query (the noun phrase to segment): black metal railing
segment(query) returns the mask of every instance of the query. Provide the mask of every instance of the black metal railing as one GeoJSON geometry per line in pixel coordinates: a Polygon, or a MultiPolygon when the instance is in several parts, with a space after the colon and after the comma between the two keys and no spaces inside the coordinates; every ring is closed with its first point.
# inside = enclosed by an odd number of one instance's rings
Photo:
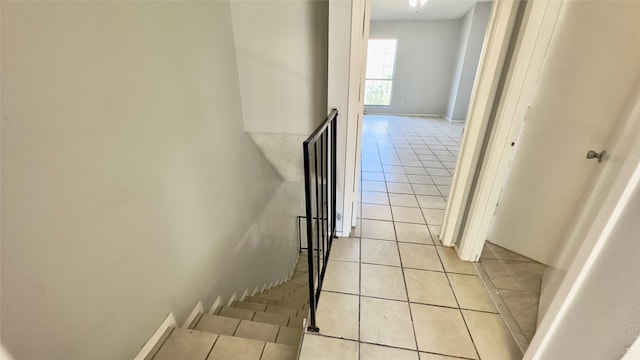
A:
{"type": "Polygon", "coordinates": [[[337,121],[338,113],[335,108],[303,143],[305,182],[306,221],[306,230],[309,278],[309,288],[310,322],[307,330],[318,333],[319,329],[316,324],[316,311],[331,245],[336,233],[336,169],[337,121]]]}

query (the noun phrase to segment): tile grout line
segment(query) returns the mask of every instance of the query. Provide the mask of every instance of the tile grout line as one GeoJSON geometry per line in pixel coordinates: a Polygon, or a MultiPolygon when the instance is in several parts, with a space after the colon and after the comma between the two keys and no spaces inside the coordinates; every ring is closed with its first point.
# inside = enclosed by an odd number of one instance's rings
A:
{"type": "MultiPolygon", "coordinates": [[[[395,221],[392,221],[393,225],[394,233],[396,240],[396,247],[400,263],[400,267],[402,274],[403,281],[405,293],[407,301],[407,306],[411,322],[411,326],[413,333],[413,338],[417,355],[420,356],[419,353],[420,349],[418,344],[413,314],[407,285],[402,256],[400,252],[400,248],[398,240],[397,231],[395,221]]],[[[389,200],[390,201],[389,193],[387,193],[389,200]]],[[[414,195],[415,198],[415,192],[414,195]]]]}

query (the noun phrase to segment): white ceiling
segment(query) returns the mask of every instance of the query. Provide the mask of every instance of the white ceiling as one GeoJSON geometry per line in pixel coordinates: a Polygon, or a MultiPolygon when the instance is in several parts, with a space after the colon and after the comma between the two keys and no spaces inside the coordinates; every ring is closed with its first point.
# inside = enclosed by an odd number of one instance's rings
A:
{"type": "Polygon", "coordinates": [[[418,0],[418,5],[414,8],[411,7],[408,0],[371,0],[371,20],[433,20],[456,19],[463,17],[473,6],[477,1],[491,1],[489,0],[428,0],[423,7],[420,4],[420,0],[418,0]]]}

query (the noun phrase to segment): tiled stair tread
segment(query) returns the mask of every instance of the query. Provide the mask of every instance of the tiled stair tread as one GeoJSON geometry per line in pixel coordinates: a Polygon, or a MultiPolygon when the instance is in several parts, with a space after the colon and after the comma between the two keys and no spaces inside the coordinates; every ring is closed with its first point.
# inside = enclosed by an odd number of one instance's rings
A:
{"type": "Polygon", "coordinates": [[[220,335],[209,356],[205,360],[261,360],[262,353],[265,347],[266,343],[262,341],[220,335]]]}
{"type": "Polygon", "coordinates": [[[260,341],[227,336],[221,335],[212,350],[207,360],[295,360],[297,355],[297,347],[283,344],[267,343],[260,341]]]}
{"type": "Polygon", "coordinates": [[[302,328],[291,328],[284,326],[246,320],[242,320],[206,314],[202,317],[194,329],[198,331],[220,335],[231,336],[282,344],[297,346],[302,332],[302,328]]]}
{"type": "Polygon", "coordinates": [[[176,328],[171,333],[162,346],[152,359],[155,360],[173,360],[177,359],[192,360],[205,360],[207,356],[218,339],[218,335],[199,331],[176,328]]]}
{"type": "Polygon", "coordinates": [[[266,311],[262,308],[266,309],[268,305],[273,305],[286,307],[290,308],[294,308],[298,310],[303,309],[309,309],[308,298],[302,298],[300,299],[296,298],[284,299],[282,300],[268,301],[268,299],[260,298],[248,298],[243,301],[233,304],[234,307],[244,308],[246,309],[258,311],[266,311]]]}
{"type": "Polygon", "coordinates": [[[233,336],[235,333],[241,321],[240,319],[232,318],[228,317],[211,315],[205,314],[200,319],[194,329],[195,330],[223,335],[233,336]]]}
{"type": "Polygon", "coordinates": [[[280,344],[267,343],[264,349],[262,356],[260,360],[295,360],[297,356],[297,347],[295,346],[280,344]]]}
{"type": "MultiPolygon", "coordinates": [[[[272,305],[270,304],[265,306],[263,310],[259,310],[260,307],[256,306],[249,309],[245,307],[251,307],[248,302],[236,302],[232,307],[245,310],[258,311],[274,313],[281,314],[294,317],[298,315],[298,311],[305,309],[276,305],[272,305]],[[243,306],[235,306],[239,304],[243,306]]],[[[263,303],[258,305],[264,305],[263,303]]]]}
{"type": "MultiPolygon", "coordinates": [[[[232,307],[223,307],[217,310],[216,315],[222,317],[266,323],[282,326],[286,326],[296,328],[302,328],[302,322],[308,311],[303,312],[303,316],[289,316],[282,314],[266,312],[262,312],[238,308],[232,307]]],[[[208,314],[203,316],[203,317],[213,316],[208,314]]],[[[201,318],[200,322],[202,322],[201,318]]]]}

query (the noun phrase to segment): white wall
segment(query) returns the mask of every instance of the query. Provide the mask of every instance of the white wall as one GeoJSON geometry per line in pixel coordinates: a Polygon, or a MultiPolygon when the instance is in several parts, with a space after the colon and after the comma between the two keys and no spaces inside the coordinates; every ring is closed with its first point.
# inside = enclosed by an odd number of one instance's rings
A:
{"type": "Polygon", "coordinates": [[[366,106],[365,110],[371,114],[391,113],[396,114],[433,114],[442,115],[446,114],[455,69],[462,24],[461,18],[454,20],[422,21],[371,21],[370,39],[394,38],[398,40],[396,64],[391,101],[391,105],[387,107],[371,106],[366,106]]]}
{"type": "Polygon", "coordinates": [[[327,54],[328,0],[276,1],[255,1],[233,0],[231,4],[234,34],[243,107],[245,129],[250,132],[298,134],[309,135],[315,127],[327,114],[327,54]]]}
{"type": "Polygon", "coordinates": [[[229,3],[219,2],[2,2],[2,268],[2,344],[17,359],[131,359],[169,311],[181,322],[200,299],[209,307],[216,296],[228,297],[232,292],[285,277],[294,258],[292,239],[254,236],[261,231],[276,234],[286,225],[265,221],[263,210],[278,216],[287,212],[287,201],[296,204],[295,193],[281,186],[282,181],[244,131],[240,93],[229,3]]]}
{"type": "Polygon", "coordinates": [[[328,0],[278,1],[255,1],[235,0],[230,3],[243,109],[245,130],[250,132],[253,140],[285,180],[297,182],[303,179],[302,143],[327,114],[327,84],[328,0]]]}
{"type": "Polygon", "coordinates": [[[460,36],[456,68],[454,72],[453,80],[446,115],[450,120],[456,120],[465,121],[466,117],[472,90],[476,75],[492,4],[491,2],[478,2],[469,11],[463,19],[463,23],[460,36]]]}

